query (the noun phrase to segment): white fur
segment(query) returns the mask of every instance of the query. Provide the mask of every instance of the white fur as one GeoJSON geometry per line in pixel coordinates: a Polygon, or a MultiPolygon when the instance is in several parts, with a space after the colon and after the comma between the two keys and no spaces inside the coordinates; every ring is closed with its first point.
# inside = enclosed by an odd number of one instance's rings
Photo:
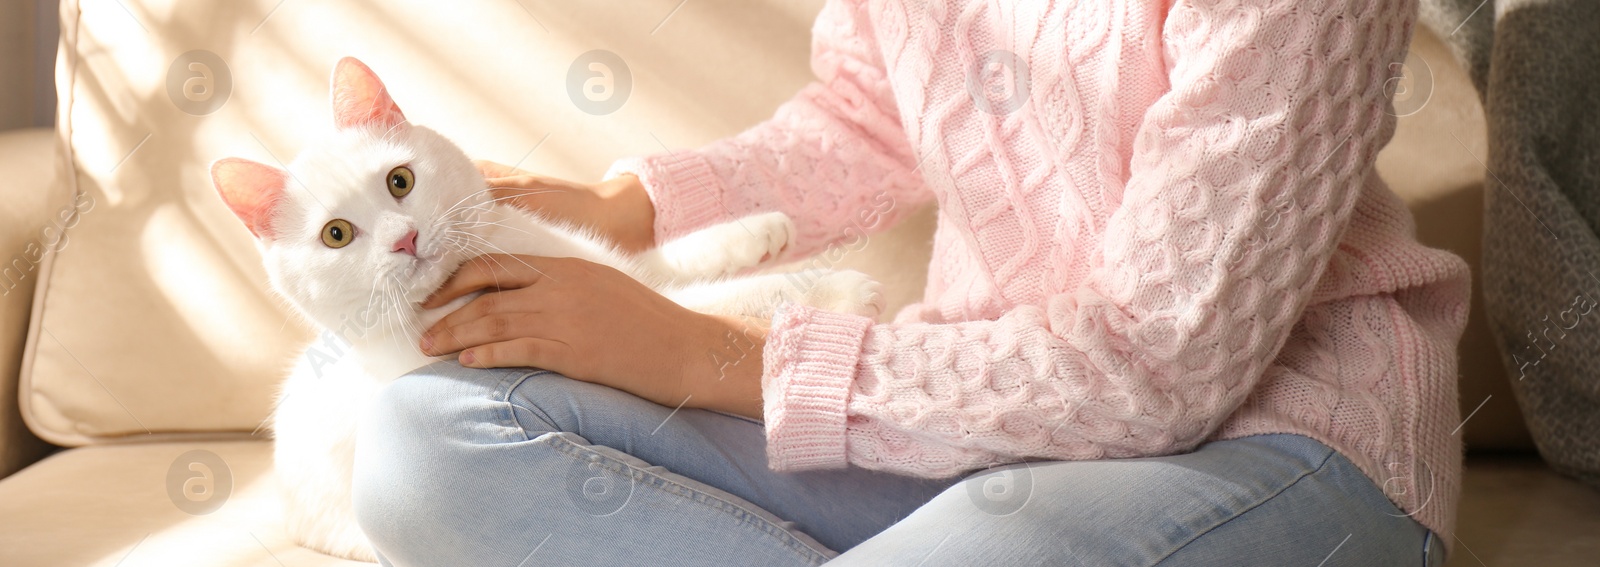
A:
{"type": "Polygon", "coordinates": [[[782,213],[761,214],[707,229],[631,258],[584,230],[553,222],[491,200],[483,179],[466,155],[442,135],[421,126],[402,124],[386,131],[359,127],[336,130],[307,149],[291,164],[286,198],[272,211],[271,234],[258,241],[273,288],[324,332],[297,360],[283,387],[273,418],[276,469],[286,496],[288,532],[304,546],[342,557],[372,561],[375,557],[351,510],[350,486],[356,431],[362,408],[385,383],[431,361],[416,348],[422,330],[472,297],[432,311],[420,311],[416,306],[470,257],[490,253],[580,258],[618,268],[687,307],[701,312],[768,317],[781,302],[795,301],[844,312],[876,315],[883,303],[876,282],[859,273],[826,271],[725,278],[777,256],[791,241],[794,227],[782,213]],[[334,250],[321,242],[321,227],[336,217],[357,227],[351,244],[334,250]],[[415,188],[399,200],[387,192],[386,177],[391,168],[406,164],[415,174],[415,188]],[[412,228],[418,231],[416,256],[392,251],[394,242],[412,228]]]}

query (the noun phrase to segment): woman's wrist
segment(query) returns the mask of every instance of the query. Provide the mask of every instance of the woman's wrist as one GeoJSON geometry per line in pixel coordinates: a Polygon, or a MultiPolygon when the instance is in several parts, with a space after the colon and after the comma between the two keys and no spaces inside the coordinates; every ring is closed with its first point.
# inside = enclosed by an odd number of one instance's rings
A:
{"type": "Polygon", "coordinates": [[[623,174],[595,185],[594,191],[605,203],[603,218],[598,220],[603,223],[603,229],[622,249],[635,252],[655,247],[655,209],[648,193],[638,177],[630,174],[623,174]]]}
{"type": "Polygon", "coordinates": [[[763,355],[769,322],[753,318],[704,315],[707,331],[700,342],[704,351],[691,353],[682,378],[687,406],[715,410],[758,419],[762,419],[763,407],[762,391],[763,355]]]}

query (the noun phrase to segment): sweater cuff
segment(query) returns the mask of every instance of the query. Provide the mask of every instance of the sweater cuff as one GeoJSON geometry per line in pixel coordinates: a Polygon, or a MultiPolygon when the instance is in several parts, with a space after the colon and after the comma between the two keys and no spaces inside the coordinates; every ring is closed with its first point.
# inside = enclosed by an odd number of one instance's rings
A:
{"type": "Polygon", "coordinates": [[[626,158],[614,163],[603,178],[610,179],[623,174],[630,174],[639,178],[655,208],[654,230],[657,243],[662,243],[722,220],[731,220],[725,205],[720,200],[724,192],[722,184],[704,158],[689,150],[646,157],[626,158]]]}
{"type": "Polygon", "coordinates": [[[769,466],[775,470],[795,470],[844,467],[847,463],[846,442],[846,409],[865,335],[873,323],[871,318],[830,312],[798,305],[787,305],[774,316],[764,351],[763,392],[769,466]]]}

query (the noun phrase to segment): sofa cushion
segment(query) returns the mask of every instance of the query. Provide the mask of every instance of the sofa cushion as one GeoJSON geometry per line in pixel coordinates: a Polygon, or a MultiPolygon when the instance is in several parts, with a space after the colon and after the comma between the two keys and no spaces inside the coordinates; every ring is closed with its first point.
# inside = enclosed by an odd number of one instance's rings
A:
{"type": "Polygon", "coordinates": [[[77,565],[156,566],[291,565],[308,567],[369,565],[324,555],[296,545],[282,528],[281,500],[271,469],[271,444],[262,440],[202,443],[145,443],[83,448],[58,453],[0,482],[0,555],[8,567],[77,565]]]}
{"type": "Polygon", "coordinates": [[[0,200],[0,251],[6,255],[0,258],[0,479],[43,456],[47,446],[30,432],[17,411],[17,371],[20,367],[29,324],[30,308],[42,258],[63,245],[62,226],[69,224],[76,209],[53,190],[55,170],[55,137],[49,128],[0,131],[0,177],[8,190],[0,200]]]}

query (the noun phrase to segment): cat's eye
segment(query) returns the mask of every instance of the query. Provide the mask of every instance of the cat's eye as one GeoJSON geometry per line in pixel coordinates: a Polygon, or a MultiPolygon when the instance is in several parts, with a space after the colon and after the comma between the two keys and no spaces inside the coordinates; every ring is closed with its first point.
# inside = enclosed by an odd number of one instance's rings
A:
{"type": "Polygon", "coordinates": [[[321,237],[324,244],[329,247],[336,249],[344,247],[354,240],[355,233],[354,228],[348,221],[341,219],[335,219],[328,222],[322,229],[321,237]]]}
{"type": "Polygon", "coordinates": [[[415,178],[413,172],[408,168],[404,166],[400,166],[393,169],[388,175],[388,189],[392,196],[396,198],[402,198],[409,194],[413,188],[415,183],[415,178]]]}

